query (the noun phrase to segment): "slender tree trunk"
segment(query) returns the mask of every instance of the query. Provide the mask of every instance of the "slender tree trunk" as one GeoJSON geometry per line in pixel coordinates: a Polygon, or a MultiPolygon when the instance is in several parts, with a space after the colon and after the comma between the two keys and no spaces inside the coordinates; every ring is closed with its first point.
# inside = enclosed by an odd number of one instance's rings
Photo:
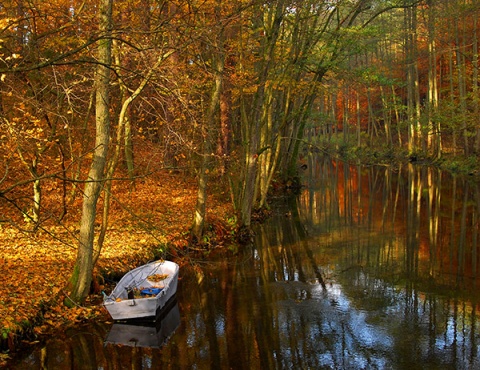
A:
{"type": "Polygon", "coordinates": [[[357,147],[360,148],[361,146],[361,112],[360,95],[357,88],[356,93],[356,110],[357,122],[356,127],[357,143],[357,147]]]}
{"type": "Polygon", "coordinates": [[[417,22],[416,8],[412,8],[413,17],[412,15],[413,23],[412,29],[413,35],[413,48],[414,62],[413,66],[414,76],[413,86],[414,90],[414,99],[415,119],[415,123],[417,135],[417,141],[416,146],[422,149],[422,151],[426,151],[425,131],[422,126],[421,121],[421,115],[420,86],[418,60],[417,22]]]}
{"type": "Polygon", "coordinates": [[[393,142],[391,130],[391,115],[388,102],[382,86],[380,86],[380,89],[382,104],[383,117],[385,134],[386,138],[386,142],[389,146],[393,144],[393,142]]]}
{"type": "Polygon", "coordinates": [[[402,138],[402,134],[400,122],[401,116],[399,110],[399,105],[396,93],[395,92],[395,88],[393,84],[391,88],[392,92],[392,102],[395,116],[395,120],[397,128],[398,143],[399,147],[402,147],[403,142],[402,138]]]}
{"type": "Polygon", "coordinates": [[[344,142],[347,142],[348,138],[349,130],[349,86],[345,84],[343,95],[344,93],[342,109],[343,108],[342,118],[343,117],[342,121],[343,131],[343,138],[344,142]]]}
{"type": "Polygon", "coordinates": [[[113,0],[99,0],[99,29],[105,37],[98,44],[98,64],[95,77],[96,99],[96,137],[93,158],[84,191],[78,250],[74,270],[70,279],[69,296],[64,303],[69,306],[83,302],[89,292],[92,279],[93,261],[94,226],[97,202],[103,186],[105,165],[108,151],[110,122],[109,106],[111,51],[111,43],[112,7],[113,0]]]}
{"type": "Polygon", "coordinates": [[[33,188],[33,202],[34,200],[33,209],[33,214],[32,219],[36,226],[35,227],[39,226],[40,218],[40,209],[42,197],[41,187],[41,183],[38,175],[37,168],[37,164],[38,160],[36,155],[31,166],[31,172],[34,177],[33,188]]]}
{"type": "MultiPolygon", "coordinates": [[[[478,20],[474,15],[473,20],[473,41],[472,54],[473,52],[472,61],[473,70],[472,73],[472,88],[473,104],[474,116],[479,117],[480,110],[479,108],[480,104],[479,99],[480,99],[479,92],[479,73],[478,68],[479,70],[478,39],[478,30],[477,32],[478,20]]],[[[480,123],[477,122],[476,127],[475,150],[476,154],[480,154],[480,123]]]]}
{"type": "MultiPolygon", "coordinates": [[[[191,241],[194,243],[200,242],[203,235],[204,225],[205,225],[206,213],[207,187],[208,177],[207,173],[208,167],[208,159],[209,155],[204,148],[201,165],[198,177],[198,183],[197,200],[195,210],[193,223],[191,229],[191,241]]],[[[206,143],[203,145],[206,147],[206,143]]]]}
{"type": "Polygon", "coordinates": [[[428,5],[428,42],[429,58],[428,81],[428,99],[427,104],[428,126],[428,137],[427,142],[428,150],[433,153],[436,158],[440,157],[441,143],[441,130],[440,123],[436,116],[438,109],[438,94],[437,71],[436,36],[435,24],[436,16],[436,9],[434,0],[429,0],[428,5]]]}
{"type": "Polygon", "coordinates": [[[367,87],[366,90],[367,101],[368,111],[369,132],[370,136],[370,143],[373,144],[374,137],[376,137],[376,128],[375,121],[376,119],[375,114],[373,110],[371,96],[370,87],[367,87]]]}
{"type": "Polygon", "coordinates": [[[217,148],[216,152],[218,157],[219,164],[219,172],[222,176],[226,173],[227,169],[227,158],[229,154],[230,150],[231,130],[231,117],[230,117],[232,108],[231,103],[230,88],[224,84],[228,81],[224,77],[222,82],[223,86],[220,98],[220,128],[218,137],[217,142],[217,148]]]}
{"type": "MultiPolygon", "coordinates": [[[[265,121],[261,128],[260,137],[260,147],[269,149],[262,151],[262,153],[258,159],[258,185],[257,190],[260,194],[258,207],[263,207],[266,203],[266,195],[269,183],[268,181],[270,169],[275,166],[272,153],[274,149],[272,146],[272,138],[271,140],[274,123],[272,103],[274,99],[274,92],[272,88],[268,87],[265,92],[265,103],[263,108],[264,110],[263,116],[265,117],[265,121]]],[[[282,146],[277,141],[277,147],[282,146]]]]}
{"type": "Polygon", "coordinates": [[[135,168],[134,163],[134,157],[133,153],[134,153],[133,147],[132,134],[131,121],[129,116],[127,114],[124,121],[124,131],[125,159],[126,165],[129,178],[133,181],[135,168]]]}
{"type": "Polygon", "coordinates": [[[455,48],[456,62],[457,72],[458,86],[460,105],[460,112],[464,150],[464,154],[469,155],[468,129],[467,124],[467,99],[465,67],[465,35],[463,35],[463,40],[461,44],[460,38],[459,21],[455,19],[455,42],[456,46],[455,48]]]}
{"type": "Polygon", "coordinates": [[[405,48],[407,76],[407,120],[409,129],[408,132],[408,149],[411,154],[418,149],[418,138],[420,122],[419,121],[419,105],[418,82],[417,55],[416,42],[416,13],[415,8],[405,8],[406,16],[406,25],[405,29],[407,33],[406,37],[405,48]]]}
{"type": "Polygon", "coordinates": [[[455,122],[455,117],[456,115],[454,106],[456,106],[455,101],[454,73],[453,50],[450,50],[449,55],[449,76],[450,98],[450,116],[451,122],[452,138],[453,154],[456,154],[457,148],[457,128],[455,122]]]}
{"type": "MultiPolygon", "coordinates": [[[[30,210],[23,212],[24,217],[31,221],[35,224],[33,229],[35,229],[39,226],[40,216],[40,210],[42,199],[41,184],[40,177],[38,173],[38,163],[39,153],[35,151],[31,164],[28,162],[20,145],[17,144],[16,152],[21,161],[28,170],[33,179],[33,204],[30,210]]],[[[6,120],[7,124],[8,130],[13,137],[15,136],[14,131],[8,120],[6,120]]]]}
{"type": "MultiPolygon", "coordinates": [[[[206,206],[207,192],[208,174],[210,165],[212,149],[212,140],[213,132],[217,127],[217,118],[219,118],[219,110],[223,87],[223,74],[224,70],[225,56],[223,52],[219,52],[218,54],[213,56],[214,60],[214,87],[206,117],[205,138],[202,151],[202,162],[199,174],[197,200],[194,216],[193,224],[191,230],[191,237],[193,241],[200,241],[203,234],[206,216],[206,206]]],[[[223,45],[223,37],[220,35],[218,44],[223,45]]],[[[220,16],[218,6],[217,8],[217,16],[220,16]]]]}

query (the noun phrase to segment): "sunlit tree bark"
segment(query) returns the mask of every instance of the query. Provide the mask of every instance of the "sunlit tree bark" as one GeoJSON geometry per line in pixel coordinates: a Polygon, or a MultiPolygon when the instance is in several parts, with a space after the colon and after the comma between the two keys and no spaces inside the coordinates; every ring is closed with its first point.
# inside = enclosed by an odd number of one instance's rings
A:
{"type": "Polygon", "coordinates": [[[405,43],[406,67],[407,80],[406,84],[407,90],[407,111],[408,133],[408,149],[410,153],[413,153],[419,149],[420,122],[419,111],[418,75],[417,60],[417,16],[415,8],[405,8],[405,30],[406,34],[405,43]]]}
{"type": "Polygon", "coordinates": [[[430,151],[432,151],[435,157],[439,157],[441,154],[441,128],[440,123],[437,117],[438,109],[438,95],[437,72],[436,34],[435,30],[436,12],[436,6],[434,1],[429,0],[428,5],[428,51],[429,55],[428,76],[428,98],[426,106],[428,122],[427,142],[427,146],[430,151]]]}
{"type": "Polygon", "coordinates": [[[455,77],[454,72],[454,54],[453,50],[448,51],[449,71],[449,86],[450,94],[449,101],[450,105],[449,110],[452,140],[452,146],[453,154],[456,154],[457,150],[457,134],[458,136],[456,121],[457,123],[457,118],[455,112],[455,108],[456,104],[455,99],[456,94],[455,91],[455,85],[454,81],[455,77]]]}
{"type": "Polygon", "coordinates": [[[256,64],[255,70],[259,72],[257,72],[256,90],[252,97],[251,104],[247,114],[246,102],[243,98],[241,112],[244,131],[244,137],[246,142],[244,154],[244,176],[242,180],[242,186],[240,200],[240,222],[243,227],[250,228],[252,211],[258,194],[256,190],[258,167],[257,168],[258,158],[267,148],[265,147],[261,148],[260,136],[262,125],[266,124],[267,116],[265,90],[267,86],[267,82],[275,61],[274,54],[276,50],[276,43],[278,39],[285,9],[286,1],[280,0],[270,5],[264,14],[261,7],[256,8],[261,16],[253,23],[264,29],[265,35],[261,40],[258,51],[260,59],[256,64]]]}
{"type": "Polygon", "coordinates": [[[92,162],[85,185],[80,226],[79,242],[76,261],[72,275],[70,279],[69,295],[65,302],[69,306],[83,302],[89,292],[92,279],[93,263],[94,230],[97,202],[104,183],[104,173],[109,145],[110,117],[109,109],[110,97],[110,76],[111,54],[112,4],[114,0],[99,0],[99,29],[104,38],[99,42],[97,55],[98,63],[95,80],[96,98],[96,136],[92,162]]]}

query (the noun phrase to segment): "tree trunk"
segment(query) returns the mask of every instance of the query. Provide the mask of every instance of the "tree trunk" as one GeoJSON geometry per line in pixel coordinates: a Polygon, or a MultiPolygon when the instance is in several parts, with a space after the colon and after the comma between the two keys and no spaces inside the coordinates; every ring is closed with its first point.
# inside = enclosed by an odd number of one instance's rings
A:
{"type": "Polygon", "coordinates": [[[105,35],[98,45],[98,64],[95,77],[96,99],[96,131],[95,148],[93,154],[93,159],[84,191],[78,250],[74,270],[70,279],[69,296],[64,302],[68,306],[83,302],[89,292],[92,279],[93,261],[94,225],[96,214],[96,206],[103,185],[106,160],[108,151],[110,122],[109,107],[110,76],[111,54],[111,42],[112,6],[113,0],[100,0],[99,7],[99,31],[105,35]]]}
{"type": "MultiPolygon", "coordinates": [[[[210,164],[212,149],[212,134],[216,127],[221,98],[223,87],[223,77],[225,58],[224,54],[221,50],[218,54],[213,56],[214,60],[214,79],[215,83],[206,117],[205,138],[202,150],[202,162],[199,175],[198,185],[197,200],[193,223],[191,230],[191,240],[199,242],[203,235],[206,216],[206,205],[207,191],[208,175],[210,164]]],[[[219,49],[223,43],[223,35],[219,35],[219,49]]],[[[219,12],[218,7],[215,11],[219,12]]],[[[216,14],[219,18],[219,13],[216,14]]]]}
{"type": "Polygon", "coordinates": [[[35,224],[35,228],[39,226],[40,218],[40,209],[42,198],[41,185],[37,169],[38,159],[36,155],[33,161],[31,168],[31,172],[34,177],[33,186],[33,200],[34,202],[32,212],[33,210],[32,220],[35,224]]]}
{"type": "Polygon", "coordinates": [[[438,109],[438,95],[437,72],[436,47],[435,34],[436,34],[435,25],[436,13],[435,8],[435,4],[433,0],[429,0],[428,4],[429,8],[428,13],[428,45],[429,57],[428,80],[428,98],[427,105],[428,127],[429,130],[428,135],[427,144],[429,151],[433,152],[435,157],[440,157],[441,129],[440,124],[435,117],[438,109]]]}
{"type": "Polygon", "coordinates": [[[454,73],[454,69],[453,56],[454,51],[449,49],[449,78],[450,100],[450,106],[451,104],[450,111],[451,126],[452,134],[452,141],[453,153],[455,156],[457,149],[457,128],[455,122],[456,114],[454,106],[456,106],[455,99],[454,73]]]}
{"type": "Polygon", "coordinates": [[[402,132],[400,122],[400,117],[401,117],[399,109],[399,100],[395,92],[395,88],[393,84],[391,87],[392,95],[392,102],[395,116],[395,120],[397,129],[398,143],[399,147],[402,147],[403,142],[402,137],[402,132]]]}
{"type": "Polygon", "coordinates": [[[356,127],[357,147],[360,148],[361,146],[361,112],[360,95],[357,88],[356,93],[356,112],[357,120],[356,127]]]}
{"type": "Polygon", "coordinates": [[[393,143],[391,128],[391,110],[390,112],[388,101],[384,91],[383,86],[380,86],[380,94],[382,102],[382,106],[383,116],[385,134],[386,140],[386,142],[390,147],[393,143]]]}
{"type": "Polygon", "coordinates": [[[253,102],[250,109],[254,113],[245,117],[246,107],[243,107],[243,113],[244,117],[241,121],[246,123],[245,132],[246,132],[247,146],[244,154],[245,174],[242,182],[243,188],[240,205],[241,222],[241,226],[247,229],[250,229],[252,210],[254,206],[256,195],[257,171],[258,157],[261,153],[260,142],[260,138],[261,126],[266,123],[265,111],[265,91],[267,83],[271,70],[274,66],[274,53],[276,49],[276,43],[278,39],[285,5],[283,0],[268,10],[269,14],[258,21],[262,22],[266,22],[266,33],[268,37],[263,38],[259,51],[263,58],[258,63],[258,76],[257,89],[254,95],[253,102]]]}
{"type": "Polygon", "coordinates": [[[125,128],[124,126],[125,134],[124,132],[125,155],[125,160],[127,168],[129,178],[133,181],[134,177],[134,156],[132,136],[131,123],[130,119],[127,115],[124,122],[125,128]]]}
{"type": "Polygon", "coordinates": [[[220,129],[219,134],[217,140],[217,148],[216,152],[218,157],[219,174],[223,176],[227,170],[227,158],[229,154],[230,150],[231,128],[231,120],[230,115],[232,110],[231,103],[231,88],[224,86],[227,81],[224,77],[223,80],[223,87],[221,92],[220,101],[220,129]]]}
{"type": "MultiPolygon", "coordinates": [[[[479,76],[478,71],[479,65],[478,61],[479,57],[478,52],[478,37],[477,30],[478,20],[474,15],[473,24],[473,40],[472,55],[473,53],[472,62],[473,69],[472,74],[472,86],[473,104],[474,116],[478,117],[480,112],[479,105],[479,90],[478,86],[479,76]]],[[[480,126],[477,122],[475,142],[475,151],[477,155],[480,154],[480,126]]]]}
{"type": "Polygon", "coordinates": [[[458,84],[459,100],[460,104],[459,105],[461,121],[464,151],[465,156],[469,154],[468,128],[467,125],[467,98],[466,83],[465,60],[465,35],[462,35],[462,42],[460,39],[459,20],[455,20],[454,24],[455,24],[454,30],[455,32],[455,49],[456,61],[458,84]]]}
{"type": "Polygon", "coordinates": [[[417,60],[416,37],[416,12],[414,8],[405,8],[405,29],[406,35],[405,46],[406,64],[407,86],[407,120],[409,129],[408,130],[408,148],[410,155],[418,149],[418,130],[419,124],[418,107],[417,103],[419,99],[418,96],[418,79],[417,60]]]}

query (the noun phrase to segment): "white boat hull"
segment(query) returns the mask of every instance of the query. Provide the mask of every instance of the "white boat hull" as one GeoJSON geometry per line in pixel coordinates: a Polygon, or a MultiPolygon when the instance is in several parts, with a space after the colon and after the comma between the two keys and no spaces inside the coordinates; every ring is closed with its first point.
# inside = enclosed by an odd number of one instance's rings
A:
{"type": "Polygon", "coordinates": [[[177,288],[179,267],[176,263],[169,261],[157,261],[139,267],[127,273],[119,282],[111,294],[104,299],[104,305],[114,321],[155,318],[158,311],[162,309],[169,300],[175,295],[177,288]],[[129,299],[127,289],[145,289],[158,287],[159,286],[164,287],[156,296],[129,299]],[[147,277],[156,274],[167,274],[167,278],[157,283],[148,280],[147,277]]]}

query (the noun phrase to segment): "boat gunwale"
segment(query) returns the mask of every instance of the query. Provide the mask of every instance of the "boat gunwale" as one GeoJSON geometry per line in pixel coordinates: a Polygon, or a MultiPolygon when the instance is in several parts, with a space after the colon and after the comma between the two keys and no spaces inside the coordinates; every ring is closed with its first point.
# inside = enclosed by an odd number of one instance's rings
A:
{"type": "Polygon", "coordinates": [[[176,285],[178,281],[179,265],[172,261],[162,260],[158,261],[154,261],[131,270],[122,277],[110,294],[104,298],[103,305],[115,321],[128,320],[150,320],[156,316],[159,310],[160,310],[170,301],[173,296],[176,296],[176,285]],[[114,295],[114,292],[122,289],[129,286],[122,280],[127,280],[137,273],[141,273],[142,270],[153,271],[164,265],[164,263],[170,275],[166,280],[168,281],[157,295],[148,297],[138,297],[130,299],[126,298],[121,298],[120,295],[114,295]],[[113,318],[117,316],[122,309],[127,309],[127,307],[139,307],[139,305],[135,302],[145,302],[140,304],[140,307],[146,308],[152,311],[150,315],[125,318],[113,318]],[[152,305],[151,301],[156,301],[154,310],[152,305]],[[162,304],[163,297],[168,297],[168,299],[162,304]],[[170,287],[173,282],[174,288],[170,287]],[[117,301],[120,297],[121,301],[117,301]],[[174,289],[173,293],[170,291],[174,289]],[[120,311],[114,312],[119,309],[120,311]]]}

